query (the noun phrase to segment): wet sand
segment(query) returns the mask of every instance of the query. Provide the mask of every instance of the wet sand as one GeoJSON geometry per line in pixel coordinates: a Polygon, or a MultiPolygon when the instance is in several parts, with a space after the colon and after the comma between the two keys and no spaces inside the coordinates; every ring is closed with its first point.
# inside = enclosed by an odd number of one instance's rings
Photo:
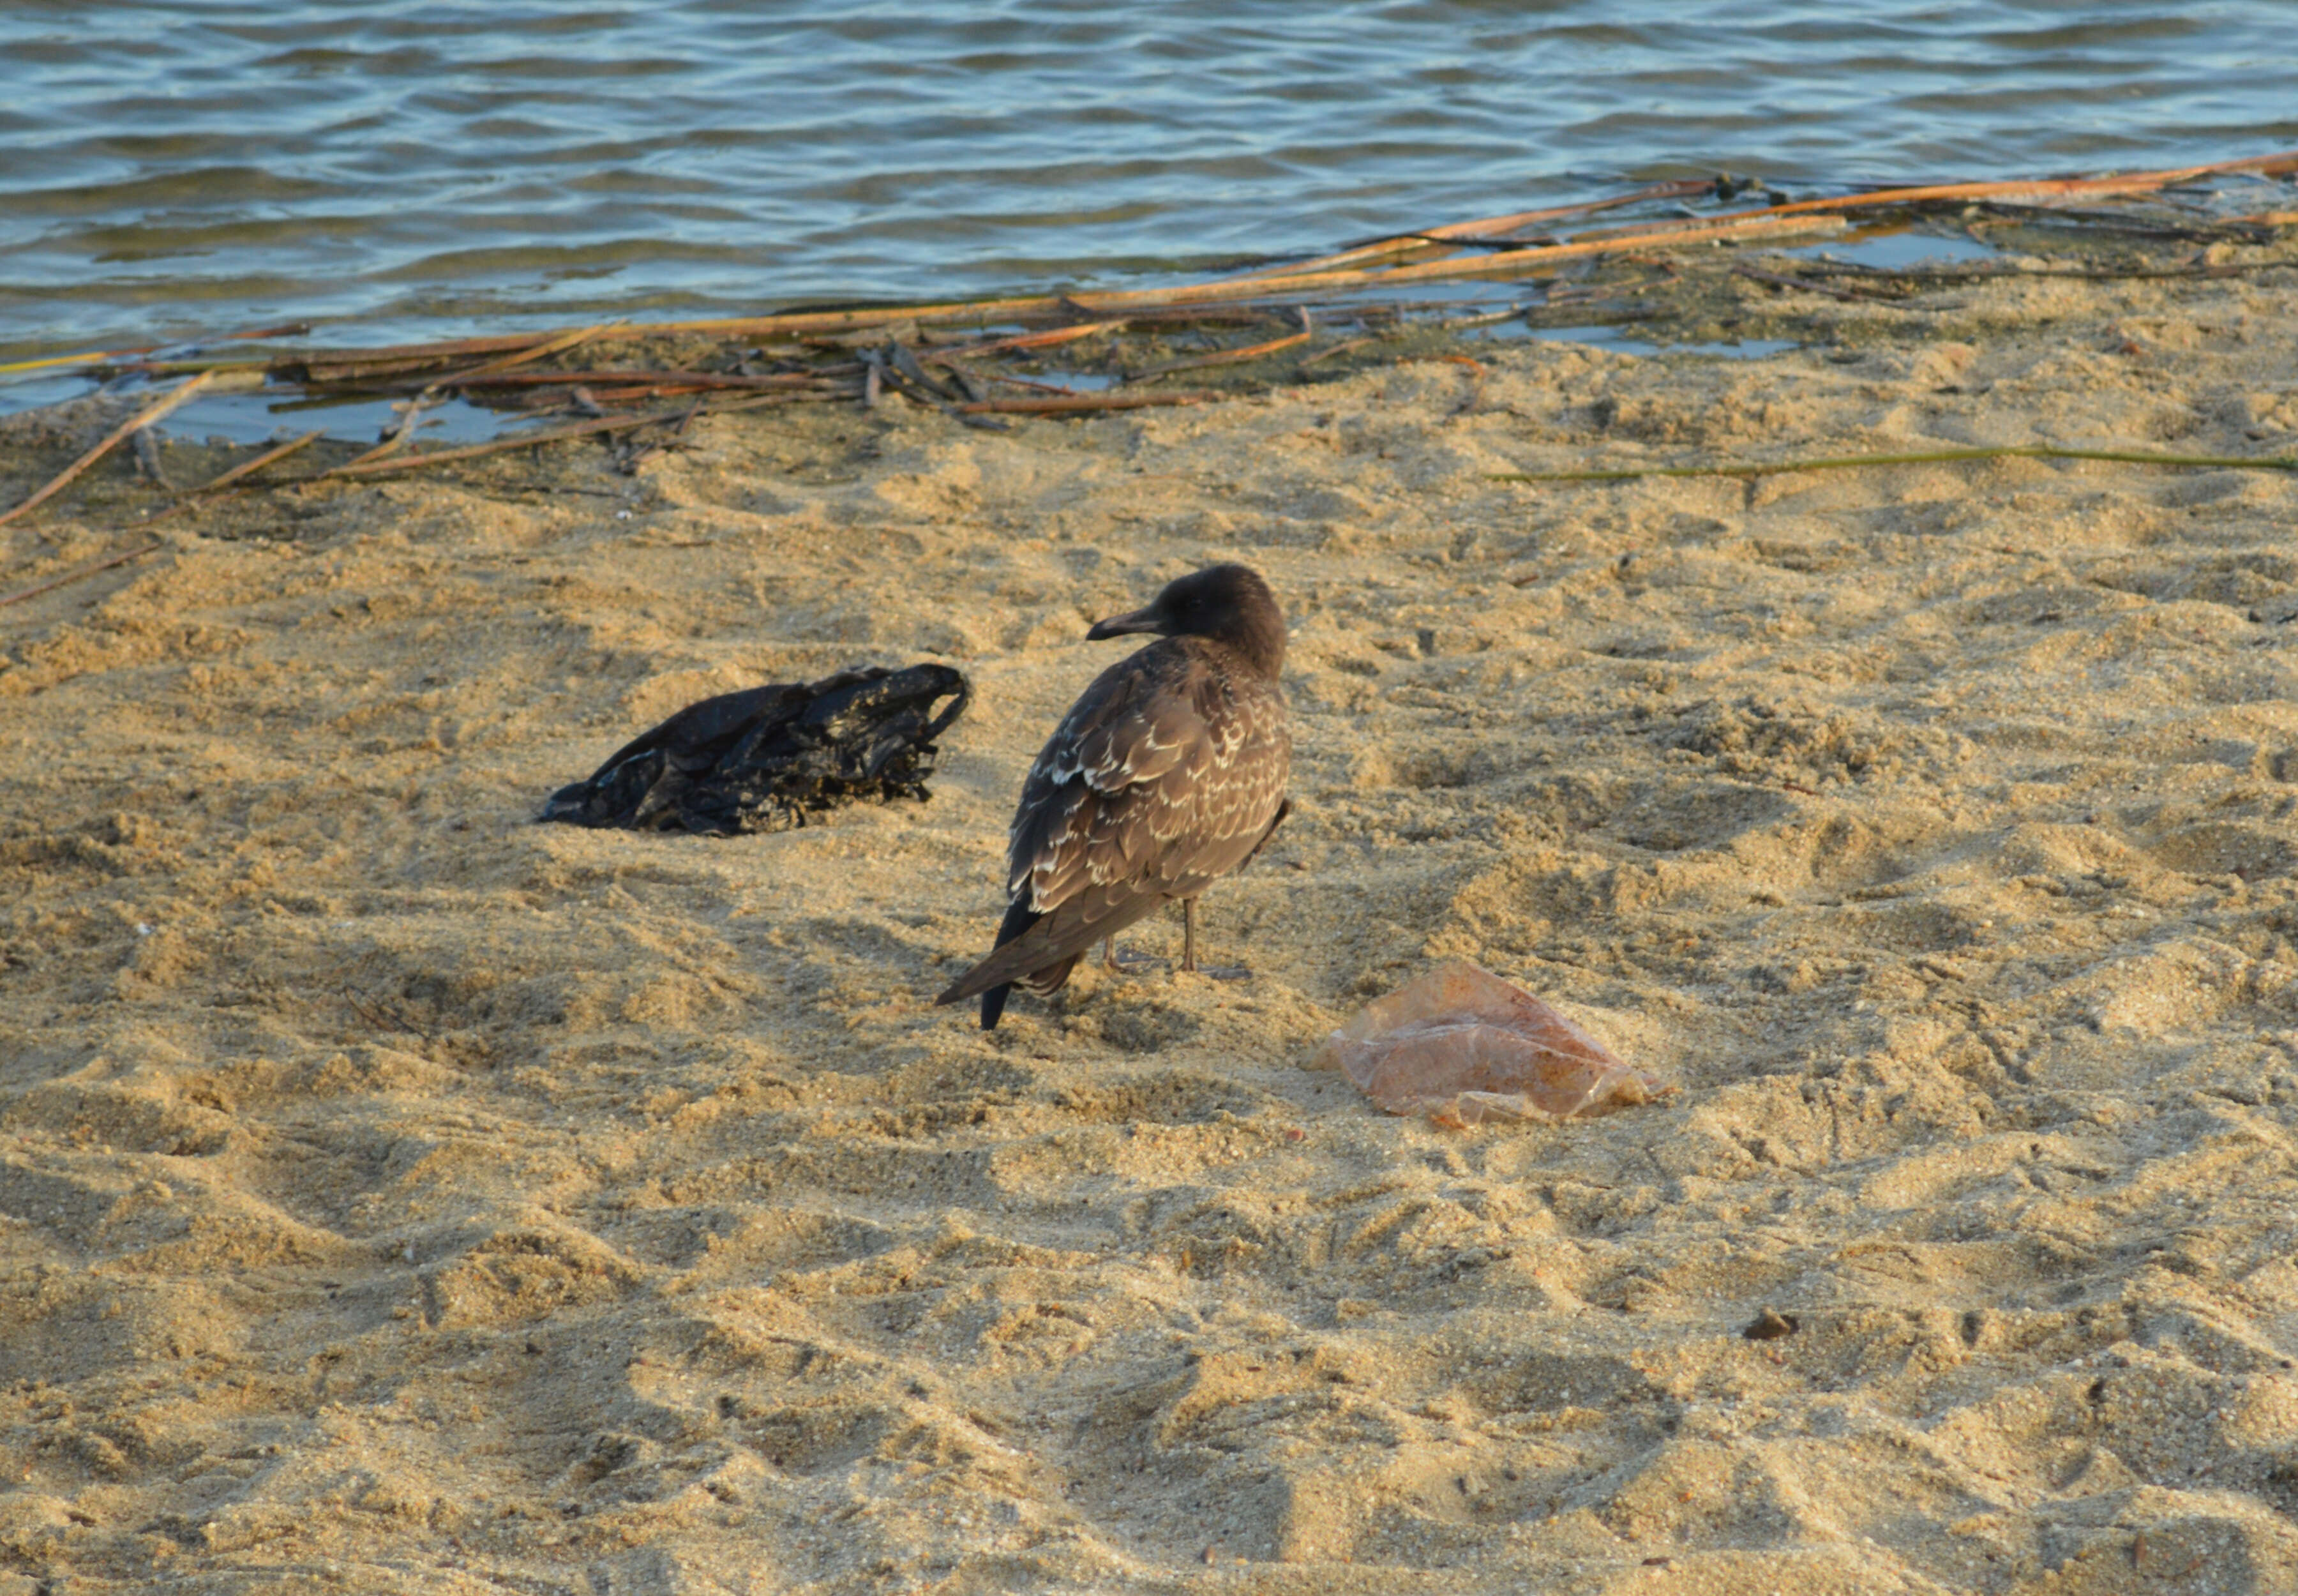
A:
{"type": "MultiPolygon", "coordinates": [[[[586,446],[386,484],[262,493],[162,523],[161,552],[0,612],[0,1596],[113,1590],[468,1592],[2260,1592],[2298,1589],[2298,483],[2286,474],[2029,461],[1582,485],[1501,484],[1492,472],[2039,442],[2223,453],[2298,454],[2298,273],[2208,281],[1971,285],[1905,308],[1814,302],[1811,346],[1748,363],[1493,343],[1473,405],[1467,368],[1413,362],[1215,406],[978,432],[905,403],[710,419],[626,478],[586,446]],[[1095,971],[986,1036],[930,997],[988,946],[1013,795],[1053,718],[1125,646],[1082,637],[1183,570],[1233,558],[1266,573],[1291,616],[1295,812],[1265,857],[1203,900],[1208,961],[1251,964],[1250,981],[1095,971]],[[534,825],[542,797],[682,703],[758,682],[932,658],[975,682],[928,802],[847,808],[807,829],[721,840],[534,825]],[[1365,1000],[1453,955],[1520,981],[1680,1092],[1588,1123],[1462,1131],[1381,1115],[1309,1056],[1365,1000]],[[1742,1336],[1767,1308],[1795,1333],[1742,1336]]],[[[126,547],[137,494],[118,460],[80,509],[0,531],[10,590],[126,547]]],[[[0,502],[21,498],[111,417],[93,408],[0,424],[0,502]]],[[[1170,963],[1178,917],[1125,939],[1170,963]]]]}

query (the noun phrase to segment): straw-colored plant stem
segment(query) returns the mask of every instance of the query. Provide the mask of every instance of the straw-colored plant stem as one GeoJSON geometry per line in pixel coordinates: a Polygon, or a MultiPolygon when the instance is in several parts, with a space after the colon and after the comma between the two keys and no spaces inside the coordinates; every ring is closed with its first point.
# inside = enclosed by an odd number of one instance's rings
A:
{"type": "Polygon", "coordinates": [[[1649,477],[1691,477],[1711,475],[1748,477],[1790,473],[2020,458],[2101,461],[2176,467],[2298,471],[2298,457],[2234,457],[2183,455],[2045,445],[2016,445],[1757,462],[1722,461],[1687,466],[1488,474],[1488,481],[1514,483],[1617,482],[1649,477]]]}

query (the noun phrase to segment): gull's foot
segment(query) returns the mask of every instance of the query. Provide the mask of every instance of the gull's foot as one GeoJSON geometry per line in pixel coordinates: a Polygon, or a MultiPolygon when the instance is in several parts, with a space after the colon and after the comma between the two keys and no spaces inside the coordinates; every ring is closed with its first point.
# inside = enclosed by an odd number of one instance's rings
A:
{"type": "Polygon", "coordinates": [[[1120,973],[1129,974],[1166,969],[1169,961],[1131,949],[1119,948],[1105,961],[1105,967],[1120,973]]]}
{"type": "Polygon", "coordinates": [[[1236,965],[1202,965],[1197,972],[1210,979],[1221,981],[1241,981],[1252,979],[1252,972],[1249,966],[1236,965]]]}

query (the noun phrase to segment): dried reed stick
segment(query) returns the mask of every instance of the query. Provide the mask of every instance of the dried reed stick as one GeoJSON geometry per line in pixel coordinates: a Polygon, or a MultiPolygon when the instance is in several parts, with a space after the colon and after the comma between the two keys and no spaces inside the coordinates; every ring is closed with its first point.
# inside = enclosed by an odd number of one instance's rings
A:
{"type": "Polygon", "coordinates": [[[23,516],[63,490],[119,443],[136,431],[153,425],[203,390],[211,380],[211,375],[203,372],[148,403],[26,500],[0,516],[0,526],[23,516]]]}
{"type": "Polygon", "coordinates": [[[1058,345],[1102,333],[1121,330],[1128,324],[1126,319],[1097,320],[1040,332],[1021,335],[981,343],[951,346],[934,351],[936,357],[944,354],[969,357],[995,352],[1058,345]]]}
{"type": "Polygon", "coordinates": [[[1164,393],[1087,393],[1072,395],[1049,395],[1044,398],[995,399],[958,403],[950,407],[962,413],[1040,414],[1054,415],[1161,406],[1187,405],[1217,401],[1222,396],[1208,391],[1179,391],[1164,393]]]}
{"type": "Polygon", "coordinates": [[[566,439],[633,429],[661,422],[680,422],[682,433],[698,413],[715,416],[794,402],[799,396],[769,393],[704,407],[695,406],[635,416],[615,416],[483,443],[364,463],[356,461],[299,480],[311,482],[391,474],[488,456],[566,439]]]}
{"type": "Polygon", "coordinates": [[[435,398],[435,390],[427,385],[421,392],[409,400],[397,425],[391,429],[376,445],[357,457],[343,469],[363,465],[393,455],[416,439],[426,402],[435,398]]]}
{"type": "Polygon", "coordinates": [[[101,364],[130,356],[153,352],[161,346],[153,345],[111,351],[84,351],[75,354],[41,358],[0,364],[0,376],[4,376],[61,367],[72,367],[101,364]]]}
{"type": "Polygon", "coordinates": [[[1684,179],[1661,183],[1611,198],[1445,225],[1366,243],[1322,258],[1242,274],[1236,280],[1283,277],[1357,265],[1442,241],[1484,238],[1537,222],[1558,220],[1641,203],[1691,197],[1713,187],[1708,179],[1684,179]]]}
{"type": "Polygon", "coordinates": [[[165,546],[163,541],[155,540],[141,547],[75,568],[53,578],[0,597],[0,607],[12,605],[95,574],[129,562],[165,546]]]}
{"type": "Polygon", "coordinates": [[[2224,173],[2252,172],[2263,176],[2285,176],[2298,171],[2298,150],[2185,168],[2084,178],[2029,179],[1925,186],[1876,190],[1859,194],[1798,202],[1768,208],[1774,214],[1802,214],[1946,201],[1980,199],[2043,198],[2146,193],[2200,177],[2224,173]]]}
{"type": "Polygon", "coordinates": [[[570,350],[604,332],[608,323],[565,333],[462,371],[447,374],[435,379],[435,385],[442,387],[463,385],[526,363],[570,350]]]}
{"type": "Polygon", "coordinates": [[[193,491],[194,495],[203,495],[217,492],[299,451],[323,435],[324,429],[314,429],[280,444],[236,467],[229,469],[193,491]]]}
{"type": "Polygon", "coordinates": [[[1126,376],[1127,383],[1142,383],[1180,371],[1244,362],[1308,342],[1313,335],[1312,332],[1304,331],[1246,347],[1217,352],[1210,355],[1165,363],[1126,376]]]}
{"type": "MultiPolygon", "coordinates": [[[[149,354],[169,345],[148,345],[111,351],[90,351],[0,364],[0,376],[58,367],[95,365],[141,354],[149,354]]],[[[310,323],[299,322],[223,334],[198,343],[250,341],[305,335],[311,331],[310,323]]]]}
{"type": "Polygon", "coordinates": [[[628,430],[657,422],[676,420],[684,411],[666,411],[641,416],[610,417],[478,444],[391,459],[355,460],[303,480],[317,481],[389,474],[490,455],[528,446],[587,435],[628,430]]]}
{"type": "MultiPolygon", "coordinates": [[[[628,384],[675,384],[692,387],[766,391],[840,385],[820,370],[749,376],[736,373],[616,368],[609,369],[503,373],[475,384],[441,379],[426,386],[456,385],[495,388],[628,384]]],[[[851,366],[835,369],[858,376],[859,366],[851,366]]]]}
{"type": "Polygon", "coordinates": [[[1900,453],[1810,459],[1757,463],[1720,462],[1691,466],[1547,472],[1488,474],[1487,479],[1497,482],[1611,482],[1651,477],[1688,477],[1711,475],[1746,477],[1800,472],[2019,458],[2086,460],[2181,467],[2279,470],[2298,472],[2298,457],[2236,457],[2176,455],[2145,451],[2098,450],[2046,445],[2019,445],[1965,448],[1900,453]]]}

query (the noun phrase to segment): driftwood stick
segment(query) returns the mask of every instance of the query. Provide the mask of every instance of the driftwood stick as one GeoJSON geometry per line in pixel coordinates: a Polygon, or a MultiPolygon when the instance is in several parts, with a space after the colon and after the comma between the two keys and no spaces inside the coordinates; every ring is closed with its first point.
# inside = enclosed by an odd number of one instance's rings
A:
{"type": "Polygon", "coordinates": [[[210,375],[203,372],[146,405],[107,434],[103,439],[25,501],[0,515],[0,526],[24,515],[62,491],[119,443],[143,428],[153,425],[204,388],[210,380],[210,375]]]}

